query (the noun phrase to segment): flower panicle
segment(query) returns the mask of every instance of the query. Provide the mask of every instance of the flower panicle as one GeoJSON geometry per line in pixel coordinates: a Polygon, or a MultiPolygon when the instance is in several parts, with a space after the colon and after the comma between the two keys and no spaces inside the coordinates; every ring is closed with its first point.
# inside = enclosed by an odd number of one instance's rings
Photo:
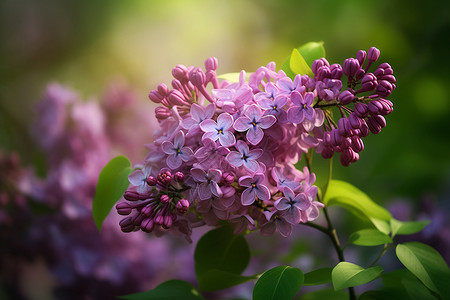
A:
{"type": "Polygon", "coordinates": [[[124,197],[126,201],[116,205],[118,213],[127,216],[119,223],[124,232],[139,230],[159,234],[173,229],[189,237],[192,227],[204,225],[217,225],[222,219],[235,225],[235,233],[259,229],[263,235],[276,232],[289,237],[294,225],[316,219],[323,204],[315,200],[318,189],[314,184],[316,176],[305,167],[301,172],[294,167],[303,154],[313,149],[325,158],[331,158],[335,152],[339,153],[342,165],[347,166],[357,161],[364,146],[362,139],[371,132],[377,135],[386,124],[385,116],[393,112],[393,104],[387,98],[395,88],[395,78],[390,64],[382,63],[371,74],[370,67],[379,59],[380,51],[373,47],[367,51],[359,50],[354,58],[348,58],[341,64],[330,64],[324,57],[312,63],[313,77],[298,74],[292,80],[282,71],[276,71],[274,62],[259,68],[245,80],[245,71],[241,71],[239,82],[219,81],[216,74],[218,63],[217,58],[207,58],[204,69],[179,65],[172,70],[172,90],[162,83],[148,95],[150,100],[161,105],[154,110],[161,128],[154,133],[154,142],[148,145],[149,153],[145,159],[145,164],[130,175],[130,187],[124,197]],[[334,106],[341,116],[337,122],[333,119],[331,110],[334,106]]]}

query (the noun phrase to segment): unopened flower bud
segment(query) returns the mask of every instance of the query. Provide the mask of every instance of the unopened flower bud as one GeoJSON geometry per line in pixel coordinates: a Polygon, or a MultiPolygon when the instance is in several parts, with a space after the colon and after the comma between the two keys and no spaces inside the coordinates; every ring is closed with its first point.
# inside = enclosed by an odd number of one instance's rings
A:
{"type": "Polygon", "coordinates": [[[168,215],[164,216],[162,227],[166,229],[169,229],[172,225],[174,220],[173,220],[172,216],[168,215]]]}
{"type": "Polygon", "coordinates": [[[373,116],[372,116],[367,119],[367,124],[370,130],[373,134],[379,134],[377,133],[381,132],[382,127],[373,116]]]}
{"type": "Polygon", "coordinates": [[[158,85],[157,89],[158,91],[163,97],[167,96],[167,95],[169,91],[167,87],[164,83],[162,83],[158,85]]]}
{"type": "Polygon", "coordinates": [[[132,209],[132,207],[126,202],[120,202],[116,205],[116,209],[118,213],[118,214],[123,215],[129,215],[131,213],[132,209]]]}
{"type": "Polygon", "coordinates": [[[377,115],[381,113],[383,109],[383,106],[379,100],[373,100],[368,104],[368,108],[371,115],[377,115]]]}
{"type": "Polygon", "coordinates": [[[351,137],[351,148],[357,153],[361,152],[364,148],[364,146],[363,142],[361,138],[355,135],[351,137]]]}
{"type": "Polygon", "coordinates": [[[162,214],[158,214],[154,219],[155,224],[162,225],[164,222],[164,216],[162,214]]]}
{"type": "Polygon", "coordinates": [[[356,72],[355,77],[355,79],[358,81],[362,79],[363,78],[365,74],[365,70],[361,69],[360,69],[356,72]]]}
{"type": "Polygon", "coordinates": [[[325,79],[329,79],[331,76],[331,72],[329,67],[327,66],[322,66],[318,68],[317,71],[315,78],[316,81],[322,81],[325,79]]]}
{"type": "Polygon", "coordinates": [[[170,200],[169,196],[167,194],[163,194],[160,198],[160,202],[164,204],[168,203],[170,200]]]}
{"type": "Polygon", "coordinates": [[[206,76],[204,72],[199,68],[198,67],[193,69],[189,72],[189,79],[192,84],[196,87],[199,88],[199,87],[203,87],[206,80],[206,76]]]}
{"type": "Polygon", "coordinates": [[[381,104],[383,108],[380,113],[382,115],[386,115],[390,114],[393,110],[393,106],[392,102],[386,99],[379,98],[381,99],[378,100],[380,104],[381,104]]]}
{"type": "Polygon", "coordinates": [[[355,103],[354,110],[355,113],[361,118],[363,118],[367,116],[368,112],[367,104],[361,103],[355,103]]]}
{"type": "Polygon", "coordinates": [[[363,50],[359,50],[356,55],[356,59],[357,59],[360,65],[361,66],[362,66],[366,58],[367,52],[363,50]]]}
{"type": "Polygon", "coordinates": [[[177,65],[176,67],[172,69],[172,76],[181,82],[186,82],[188,79],[188,72],[187,68],[183,65],[177,65]]]}
{"type": "Polygon", "coordinates": [[[327,66],[328,67],[330,66],[328,61],[324,58],[321,58],[314,61],[313,62],[311,66],[311,68],[314,74],[317,75],[318,69],[323,66],[327,66]]]}
{"type": "Polygon", "coordinates": [[[357,129],[359,129],[360,128],[362,123],[362,119],[359,117],[357,113],[354,112],[350,114],[348,119],[349,119],[350,124],[352,128],[357,129]]]}
{"type": "Polygon", "coordinates": [[[182,183],[184,181],[185,175],[181,172],[176,172],[173,177],[175,181],[175,182],[182,183]]]}
{"type": "Polygon", "coordinates": [[[389,96],[392,92],[394,88],[393,83],[392,85],[389,81],[383,80],[381,80],[378,85],[376,89],[376,94],[377,94],[381,97],[385,97],[389,96]]]}
{"type": "Polygon", "coordinates": [[[375,75],[371,73],[368,73],[362,78],[361,83],[361,88],[355,93],[360,93],[374,90],[377,86],[378,84],[377,79],[375,75]]]}
{"type": "Polygon", "coordinates": [[[119,226],[120,225],[122,231],[125,232],[130,232],[134,230],[134,225],[132,221],[132,217],[127,217],[123,219],[119,222],[119,226]]]}
{"type": "Polygon", "coordinates": [[[132,221],[135,226],[140,226],[141,223],[145,217],[141,214],[140,213],[132,217],[132,221]]]}
{"type": "Polygon", "coordinates": [[[170,117],[172,113],[171,112],[167,107],[163,107],[159,106],[160,107],[156,107],[155,111],[155,115],[157,119],[161,120],[166,119],[170,117]]]}
{"type": "Polygon", "coordinates": [[[163,171],[159,173],[157,177],[157,181],[162,185],[166,185],[170,183],[172,179],[172,175],[170,171],[163,171]]]}
{"type": "Polygon", "coordinates": [[[150,186],[155,186],[157,184],[157,180],[156,178],[152,176],[148,176],[146,180],[146,183],[150,186]]]}
{"type": "Polygon", "coordinates": [[[334,64],[330,66],[330,72],[331,70],[330,78],[332,79],[336,79],[340,80],[343,74],[343,70],[340,64],[334,64]]]}
{"type": "Polygon", "coordinates": [[[234,182],[235,178],[234,174],[230,172],[224,172],[222,175],[222,181],[226,184],[232,184],[234,182]]]}
{"type": "Polygon", "coordinates": [[[345,105],[351,103],[354,99],[355,96],[350,91],[346,90],[342,92],[341,92],[338,97],[338,101],[345,105]]]}
{"type": "Polygon", "coordinates": [[[214,71],[216,70],[218,66],[218,62],[217,58],[213,57],[209,57],[205,62],[205,67],[207,71],[214,71]]]}
{"type": "Polygon", "coordinates": [[[367,59],[371,62],[377,61],[380,55],[380,50],[375,47],[370,47],[367,54],[367,59]]]}
{"type": "Polygon", "coordinates": [[[337,129],[333,129],[331,132],[330,139],[331,137],[330,142],[332,146],[339,146],[342,142],[343,138],[342,137],[339,133],[337,129]]]}
{"type": "Polygon", "coordinates": [[[359,155],[350,148],[345,148],[342,152],[341,156],[340,157],[340,161],[343,166],[349,166],[352,162],[356,162],[359,158],[359,155]]]}
{"type": "Polygon", "coordinates": [[[362,137],[366,137],[369,133],[369,128],[365,120],[363,119],[361,119],[361,123],[360,128],[359,127],[360,132],[359,136],[362,137]]]}
{"type": "Polygon", "coordinates": [[[149,205],[146,206],[141,209],[141,213],[144,217],[148,217],[151,216],[151,215],[153,211],[152,207],[149,205]]]}
{"type": "Polygon", "coordinates": [[[172,106],[178,105],[179,106],[186,104],[187,104],[182,93],[179,90],[175,89],[169,93],[169,94],[167,98],[169,100],[169,104],[172,106]]]}
{"type": "Polygon", "coordinates": [[[148,193],[142,194],[139,193],[135,191],[126,191],[124,195],[124,198],[129,201],[135,201],[148,199],[150,195],[148,193]]]}
{"type": "Polygon", "coordinates": [[[354,77],[355,75],[361,68],[358,60],[354,58],[349,58],[345,60],[344,59],[343,68],[343,73],[349,77],[354,77]]]}
{"type": "Polygon", "coordinates": [[[189,207],[189,203],[188,200],[184,199],[180,199],[177,203],[176,205],[176,209],[178,213],[182,214],[186,213],[189,207]]]}
{"type": "Polygon", "coordinates": [[[148,96],[151,101],[155,103],[161,103],[161,102],[164,98],[164,96],[163,96],[156,90],[152,90],[149,94],[148,96]]]}
{"type": "Polygon", "coordinates": [[[391,66],[387,63],[381,63],[378,68],[374,71],[374,75],[378,78],[385,75],[393,75],[393,70],[391,66]]]}
{"type": "Polygon", "coordinates": [[[141,224],[140,227],[142,231],[149,233],[153,231],[155,223],[153,219],[151,218],[146,218],[148,219],[144,219],[141,224]]]}
{"type": "Polygon", "coordinates": [[[346,137],[351,135],[351,130],[352,128],[348,119],[349,118],[344,117],[342,118],[340,118],[338,122],[338,131],[341,136],[346,137]]]}

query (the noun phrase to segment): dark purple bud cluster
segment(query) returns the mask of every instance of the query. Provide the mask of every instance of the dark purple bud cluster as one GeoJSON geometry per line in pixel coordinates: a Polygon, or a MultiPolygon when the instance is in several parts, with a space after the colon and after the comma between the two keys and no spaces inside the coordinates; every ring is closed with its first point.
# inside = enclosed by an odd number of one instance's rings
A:
{"type": "MultiPolygon", "coordinates": [[[[324,93],[318,87],[318,95],[320,99],[315,107],[321,107],[320,100],[326,100],[329,107],[334,104],[333,100],[337,99],[335,105],[340,109],[341,117],[337,124],[333,121],[330,114],[325,114],[328,124],[325,124],[325,130],[323,134],[322,146],[317,148],[324,158],[330,158],[334,152],[341,152],[340,161],[345,167],[359,159],[359,152],[365,148],[362,139],[370,133],[377,134],[387,125],[384,117],[393,111],[393,103],[385,98],[389,96],[395,88],[395,79],[391,65],[382,62],[373,73],[368,72],[371,65],[379,59],[380,52],[377,48],[371,47],[368,52],[361,50],[357,51],[356,58],[347,58],[342,65],[342,72],[347,78],[347,88],[339,92],[335,98],[330,84],[323,86],[324,93]]],[[[328,65],[323,59],[314,61],[312,69],[315,75],[315,80],[322,79],[322,86],[327,79],[323,79],[323,74],[320,70],[328,65]]],[[[332,80],[331,75],[328,80],[332,80]]]]}
{"type": "Polygon", "coordinates": [[[122,232],[128,232],[135,231],[140,229],[146,232],[151,232],[154,230],[168,229],[176,225],[177,216],[185,214],[189,208],[189,201],[183,198],[182,192],[186,190],[184,183],[184,174],[181,172],[177,172],[173,175],[169,170],[162,170],[156,177],[148,176],[145,182],[152,188],[146,193],[142,193],[132,190],[127,190],[124,195],[126,201],[120,202],[116,205],[117,212],[121,215],[127,216],[119,222],[122,232]]]}

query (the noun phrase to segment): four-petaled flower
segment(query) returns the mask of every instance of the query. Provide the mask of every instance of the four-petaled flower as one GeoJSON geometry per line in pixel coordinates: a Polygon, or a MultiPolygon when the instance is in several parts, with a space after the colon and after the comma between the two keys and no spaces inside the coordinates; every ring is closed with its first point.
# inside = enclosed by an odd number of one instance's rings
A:
{"type": "Polygon", "coordinates": [[[138,169],[131,173],[128,177],[129,181],[133,186],[138,186],[137,191],[139,194],[143,194],[149,191],[150,187],[147,183],[147,179],[150,174],[151,176],[152,167],[148,164],[141,169],[138,169]]]}
{"type": "Polygon", "coordinates": [[[248,170],[255,173],[259,170],[259,165],[256,160],[263,154],[263,149],[257,149],[249,150],[247,143],[239,139],[234,147],[239,151],[232,151],[226,156],[226,160],[234,167],[239,167],[243,165],[248,170]]]}
{"type": "Polygon", "coordinates": [[[270,191],[266,186],[262,184],[265,178],[264,174],[258,173],[251,176],[244,176],[239,179],[240,186],[248,187],[241,193],[241,201],[242,205],[247,206],[252,204],[257,198],[264,201],[270,199],[270,191]]]}
{"type": "Polygon", "coordinates": [[[217,169],[210,169],[206,172],[199,168],[191,168],[191,174],[193,178],[196,182],[201,182],[198,186],[198,195],[200,200],[205,200],[210,199],[213,195],[217,197],[222,197],[223,193],[218,184],[222,176],[222,172],[217,169]]]}
{"type": "Polygon", "coordinates": [[[308,220],[307,209],[309,209],[311,205],[311,202],[307,195],[300,193],[296,196],[294,193],[289,187],[284,187],[283,192],[285,197],[278,199],[274,204],[275,208],[280,211],[285,211],[284,216],[285,220],[294,225],[301,223],[299,222],[306,223],[308,220]]]}
{"type": "Polygon", "coordinates": [[[182,124],[183,128],[188,129],[187,137],[193,135],[200,129],[199,126],[202,121],[212,118],[216,109],[214,102],[205,107],[197,104],[193,103],[191,107],[190,114],[191,116],[186,118],[182,120],[182,124]]]}
{"type": "Polygon", "coordinates": [[[257,145],[262,139],[264,135],[263,129],[269,128],[276,122],[276,118],[272,115],[262,116],[263,114],[260,108],[256,104],[252,104],[245,109],[244,116],[239,117],[234,124],[234,130],[241,132],[247,131],[246,136],[247,140],[253,145],[257,145]]]}
{"type": "Polygon", "coordinates": [[[186,162],[192,159],[194,155],[192,149],[188,147],[184,147],[185,139],[184,134],[181,130],[175,135],[173,143],[169,141],[165,141],[162,145],[162,149],[164,153],[168,154],[166,161],[168,167],[173,170],[178,168],[182,165],[182,161],[186,162]]]}
{"type": "Polygon", "coordinates": [[[223,113],[218,116],[217,122],[211,119],[207,119],[200,123],[200,128],[205,132],[202,137],[202,140],[209,138],[215,141],[219,140],[219,142],[222,146],[227,147],[234,145],[236,141],[234,134],[230,130],[233,124],[233,117],[227,113],[223,113]]]}
{"type": "Polygon", "coordinates": [[[305,98],[299,92],[295,91],[291,95],[291,100],[294,106],[290,107],[287,113],[288,115],[288,120],[293,123],[298,124],[302,122],[305,118],[312,122],[315,115],[315,112],[311,105],[314,99],[314,94],[310,92],[305,93],[305,98]]]}

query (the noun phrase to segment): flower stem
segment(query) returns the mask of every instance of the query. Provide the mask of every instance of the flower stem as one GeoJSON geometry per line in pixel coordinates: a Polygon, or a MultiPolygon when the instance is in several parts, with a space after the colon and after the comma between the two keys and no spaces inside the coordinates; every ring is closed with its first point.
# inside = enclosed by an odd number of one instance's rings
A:
{"type": "MultiPolygon", "coordinates": [[[[322,226],[314,223],[308,222],[304,224],[306,225],[315,228],[324,233],[329,237],[332,242],[340,262],[344,262],[345,261],[343,249],[341,246],[336,230],[332,224],[331,220],[328,213],[327,207],[324,207],[323,210],[327,224],[327,227],[322,226]]],[[[348,287],[349,295],[349,300],[356,300],[356,295],[353,287],[348,287]]],[[[306,155],[306,164],[309,171],[311,172],[311,160],[312,156],[306,155]]],[[[322,200],[317,193],[317,200],[322,203],[322,200]]],[[[330,168],[329,181],[331,178],[331,163],[330,168]]]]}

